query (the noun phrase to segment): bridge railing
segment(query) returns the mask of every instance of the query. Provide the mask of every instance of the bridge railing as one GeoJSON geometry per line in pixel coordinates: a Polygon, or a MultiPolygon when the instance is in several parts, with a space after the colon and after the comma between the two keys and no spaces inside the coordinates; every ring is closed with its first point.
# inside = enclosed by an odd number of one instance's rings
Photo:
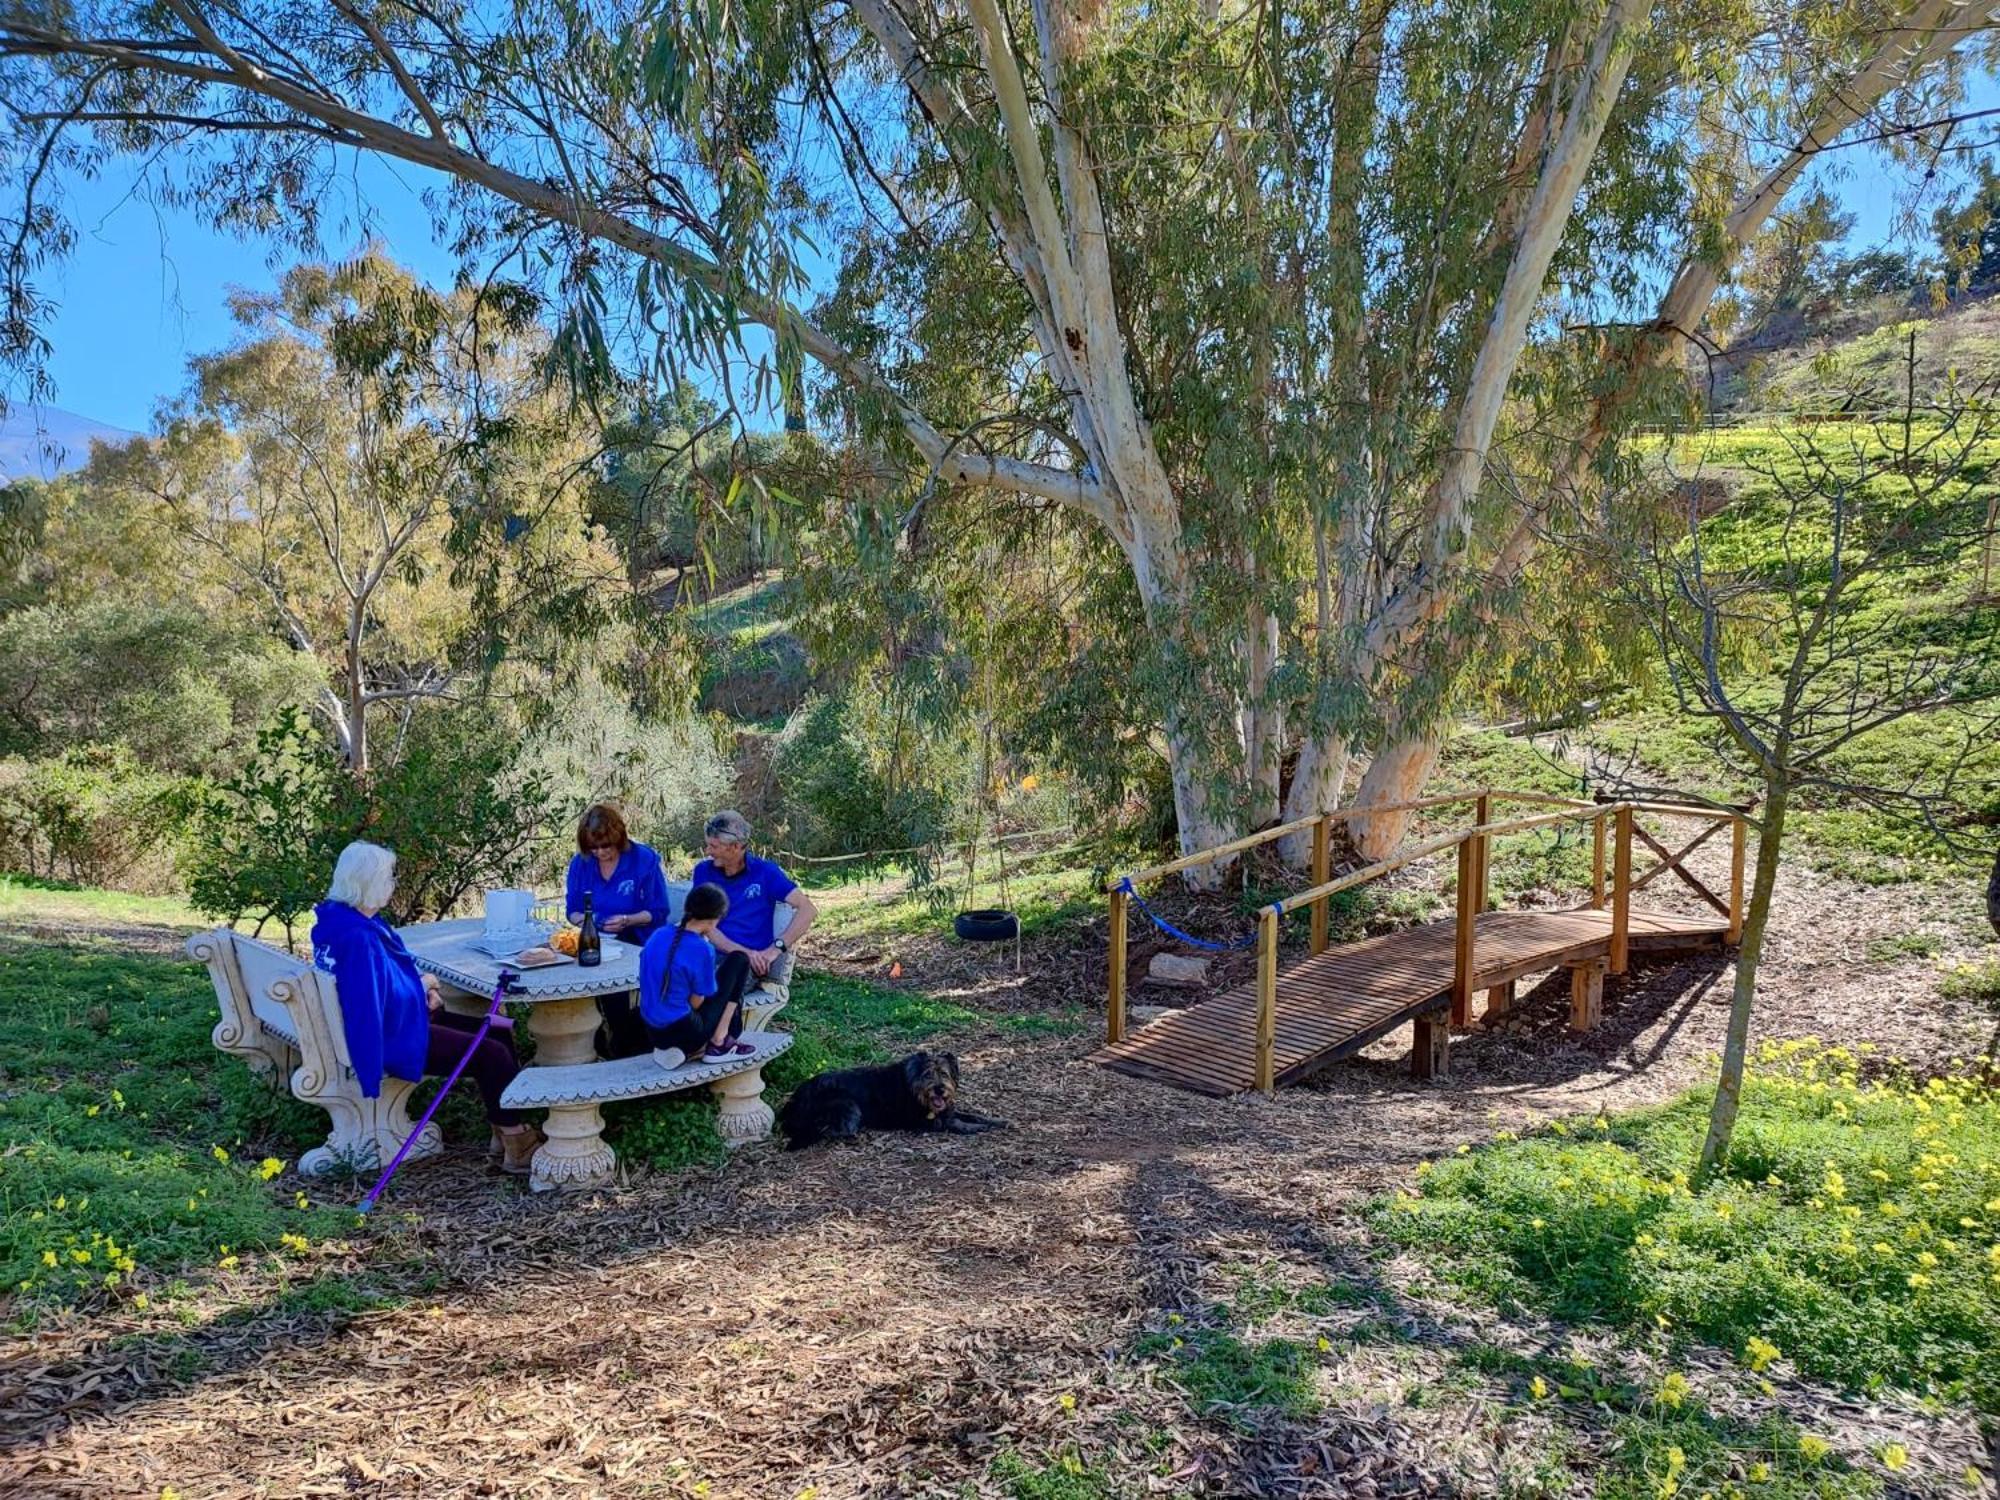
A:
{"type": "Polygon", "coordinates": [[[1128,897],[1139,883],[1204,865],[1310,829],[1312,836],[1312,885],[1258,911],[1256,1058],[1257,1087],[1269,1093],[1274,1087],[1277,960],[1282,917],[1310,908],[1310,951],[1317,955],[1327,947],[1330,898],[1450,849],[1458,850],[1451,1024],[1470,1025],[1472,980],[1476,971],[1476,918],[1488,908],[1488,879],[1492,841],[1497,837],[1570,822],[1589,821],[1593,827],[1591,909],[1611,908],[1610,973],[1624,973],[1630,960],[1630,897],[1665,874],[1672,873],[1727,918],[1727,942],[1735,943],[1741,935],[1748,808],[1631,800],[1604,802],[1487,788],[1396,803],[1351,807],[1286,824],[1110,881],[1110,955],[1106,1039],[1113,1044],[1125,1038],[1128,897]],[[1416,811],[1473,803],[1472,825],[1430,839],[1335,878],[1329,873],[1332,825],[1365,816],[1416,811]],[[1685,860],[1724,827],[1732,830],[1731,889],[1725,902],[1685,868],[1685,860]],[[1696,819],[1707,825],[1691,842],[1674,852],[1638,825],[1639,815],[1696,819]],[[1494,805],[1553,806],[1557,811],[1492,822],[1494,805]],[[1644,843],[1658,859],[1635,879],[1632,864],[1634,840],[1644,843]]]}

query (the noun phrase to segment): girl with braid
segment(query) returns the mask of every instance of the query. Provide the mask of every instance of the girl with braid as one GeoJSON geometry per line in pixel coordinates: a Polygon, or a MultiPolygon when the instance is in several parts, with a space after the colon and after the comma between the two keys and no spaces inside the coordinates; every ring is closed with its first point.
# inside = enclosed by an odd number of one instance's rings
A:
{"type": "Polygon", "coordinates": [[[642,948],[639,967],[640,1011],[652,1041],[654,1061],[670,1071],[690,1061],[715,1062],[754,1052],[753,1045],[740,1041],[741,1019],[738,1002],[718,995],[716,950],[708,939],[728,910],[728,898],[717,884],[697,884],[686,897],[679,924],[654,931],[642,948]]]}

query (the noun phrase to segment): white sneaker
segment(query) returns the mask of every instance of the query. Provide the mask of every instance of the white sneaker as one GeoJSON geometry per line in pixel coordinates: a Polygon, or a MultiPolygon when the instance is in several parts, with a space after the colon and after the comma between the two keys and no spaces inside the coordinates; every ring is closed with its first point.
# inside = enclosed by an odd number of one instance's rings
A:
{"type": "Polygon", "coordinates": [[[674,1070],[684,1065],[687,1060],[686,1055],[681,1049],[669,1047],[655,1049],[652,1054],[654,1062],[665,1070],[674,1070]]]}

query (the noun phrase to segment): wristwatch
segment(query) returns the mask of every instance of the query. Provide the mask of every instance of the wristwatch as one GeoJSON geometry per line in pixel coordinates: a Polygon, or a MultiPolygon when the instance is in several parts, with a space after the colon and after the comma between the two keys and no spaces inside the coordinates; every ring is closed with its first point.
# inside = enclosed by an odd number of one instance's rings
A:
{"type": "Polygon", "coordinates": [[[784,938],[779,938],[774,941],[773,945],[780,953],[789,953],[789,948],[787,943],[784,938]]]}

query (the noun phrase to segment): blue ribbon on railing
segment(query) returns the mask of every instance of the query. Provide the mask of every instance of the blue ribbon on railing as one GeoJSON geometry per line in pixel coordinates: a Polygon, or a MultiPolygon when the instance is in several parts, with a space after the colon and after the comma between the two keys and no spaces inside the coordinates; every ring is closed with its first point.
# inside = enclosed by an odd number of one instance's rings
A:
{"type": "Polygon", "coordinates": [[[1137,892],[1128,876],[1121,879],[1117,889],[1131,897],[1143,914],[1160,930],[1179,941],[1212,952],[1229,952],[1249,948],[1257,942],[1258,936],[1254,930],[1235,942],[1220,943],[1200,938],[1183,931],[1158,915],[1137,892]]]}

